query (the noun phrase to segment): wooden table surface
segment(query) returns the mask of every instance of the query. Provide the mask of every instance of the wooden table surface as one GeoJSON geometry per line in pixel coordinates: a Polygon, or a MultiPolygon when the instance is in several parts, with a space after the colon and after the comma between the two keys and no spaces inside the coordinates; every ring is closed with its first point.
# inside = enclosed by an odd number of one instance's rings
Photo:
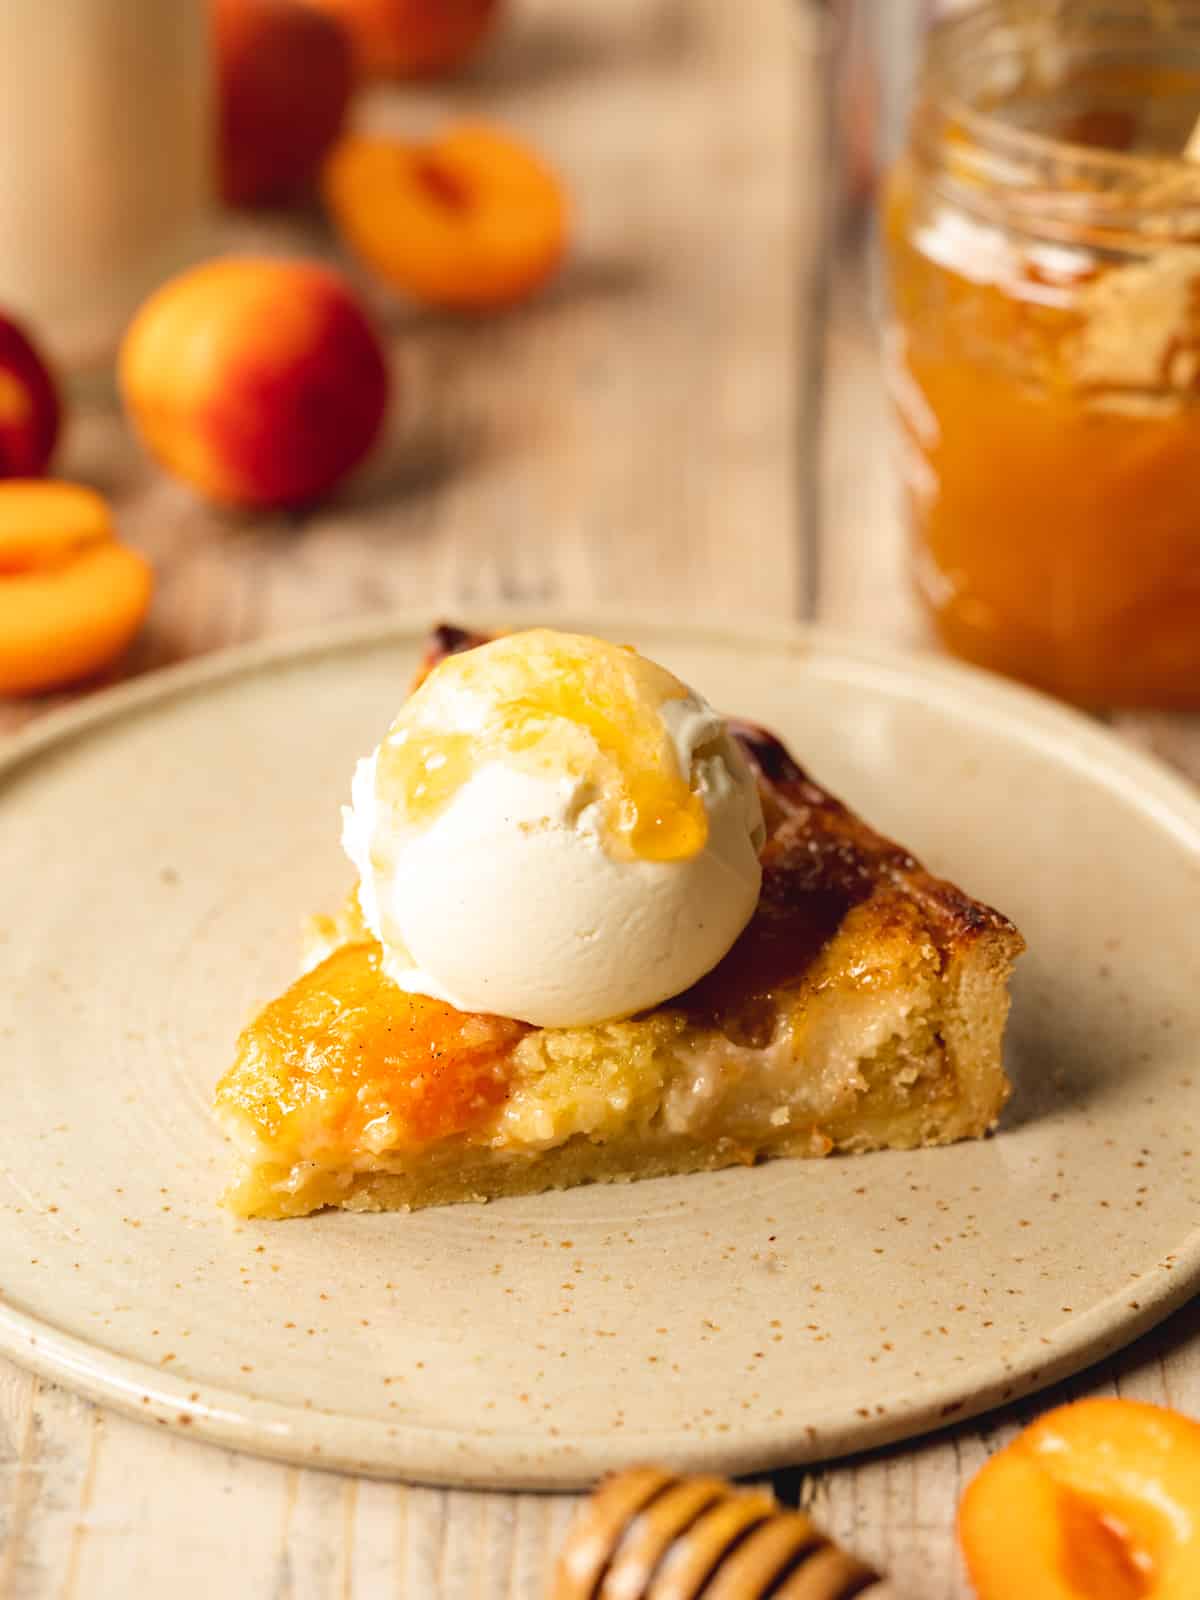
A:
{"type": "MultiPolygon", "coordinates": [[[[380,95],[363,110],[376,124],[419,127],[448,110],[492,113],[532,136],[566,170],[577,205],[577,250],[566,276],[541,301],[504,319],[463,324],[380,303],[402,387],[395,430],[373,469],[336,504],[299,519],[240,520],[215,514],[145,464],[110,399],[79,405],[60,467],[112,494],[126,535],[155,559],[160,581],[150,625],[123,670],[130,672],[326,619],[405,605],[456,617],[496,601],[569,610],[595,604],[753,617],[805,615],[912,644],[922,632],[907,597],[886,461],[883,410],[863,275],[839,258],[826,337],[819,337],[818,206],[811,179],[825,167],[818,87],[823,71],[818,25],[778,0],[525,0],[487,60],[451,89],[380,95]],[[819,356],[828,354],[823,444],[806,451],[819,356]],[[799,537],[820,498],[815,545],[799,537]]],[[[142,1595],[425,1600],[534,1600],[574,1503],[569,1497],[444,1492],[277,1466],[124,1420],[0,1362],[0,1600],[142,1595]]],[[[1200,1413],[1200,1309],[1188,1308],[1133,1348],[1056,1393],[910,1446],[776,1478],[781,1495],[809,1506],[834,1534],[893,1573],[899,1593],[932,1600],[967,1596],[951,1532],[959,1490],[986,1455],[1033,1412],[1068,1393],[1119,1391],[1200,1413]]],[[[1185,718],[1122,717],[1121,731],[1200,778],[1200,731],[1185,718]]],[[[245,230],[245,238],[329,250],[317,228],[275,223],[245,230]]],[[[0,729],[14,729],[47,705],[0,703],[0,729]]]]}

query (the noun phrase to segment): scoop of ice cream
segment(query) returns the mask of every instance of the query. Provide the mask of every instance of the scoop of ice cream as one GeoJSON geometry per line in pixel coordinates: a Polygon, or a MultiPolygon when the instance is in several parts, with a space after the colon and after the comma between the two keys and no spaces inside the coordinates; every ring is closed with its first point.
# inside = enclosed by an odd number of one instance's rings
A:
{"type": "Polygon", "coordinates": [[[579,1026],[630,1015],[680,993],[718,963],[747,923],[758,900],[763,821],[754,779],[719,714],[671,673],[628,648],[582,635],[536,630],[506,636],[443,661],[406,703],[378,749],[358,764],[344,821],[343,845],[358,870],[363,917],[383,947],[385,971],[401,988],[439,998],[463,1011],[490,1012],[549,1027],[579,1026]]]}

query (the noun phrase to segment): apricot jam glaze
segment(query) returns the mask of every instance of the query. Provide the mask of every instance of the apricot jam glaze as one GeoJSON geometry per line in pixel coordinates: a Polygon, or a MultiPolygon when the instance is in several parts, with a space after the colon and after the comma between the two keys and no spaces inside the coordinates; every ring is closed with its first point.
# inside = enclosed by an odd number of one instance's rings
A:
{"type": "Polygon", "coordinates": [[[338,1166],[356,1154],[413,1149],[485,1125],[510,1093],[510,1054],[527,1030],[523,1024],[501,1018],[460,1013],[438,1001],[400,991],[382,978],[380,946],[364,941],[343,945],[264,1008],[240,1036],[237,1061],[217,1086],[217,1107],[235,1111],[284,1164],[307,1161],[338,1166]]]}
{"type": "Polygon", "coordinates": [[[917,586],[947,647],[973,661],[1086,705],[1200,706],[1200,167],[1181,155],[1200,110],[1200,0],[1148,7],[1142,0],[1046,5],[991,0],[932,31],[906,150],[892,172],[883,211],[888,306],[885,338],[917,586]]]}
{"type": "Polygon", "coordinates": [[[377,780],[379,795],[415,825],[433,820],[481,765],[495,760],[553,781],[566,776],[584,782],[599,798],[605,846],[614,857],[665,862],[694,858],[707,842],[707,817],[702,798],[692,790],[662,716],[662,706],[689,693],[671,673],[628,648],[581,636],[533,630],[497,639],[482,649],[446,657],[405,705],[381,747],[377,780]],[[446,727],[449,718],[466,724],[461,731],[446,727]]]}

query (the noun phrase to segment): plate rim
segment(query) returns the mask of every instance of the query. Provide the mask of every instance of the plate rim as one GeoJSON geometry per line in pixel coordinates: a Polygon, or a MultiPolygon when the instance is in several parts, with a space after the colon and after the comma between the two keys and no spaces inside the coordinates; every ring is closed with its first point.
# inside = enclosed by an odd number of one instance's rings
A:
{"type": "Polygon", "coordinates": [[[603,633],[644,630],[773,654],[782,648],[800,655],[828,655],[856,661],[870,676],[904,674],[956,701],[954,690],[971,684],[996,716],[1052,738],[1057,732],[1074,748],[1053,744],[1053,754],[1084,768],[1120,772],[1123,789],[1145,799],[1146,790],[1159,794],[1172,810],[1193,814],[1192,824],[1200,838],[1200,791],[1153,753],[1138,748],[1083,711],[1028,686],[928,648],[914,648],[873,640],[853,631],[804,620],[755,618],[706,612],[669,620],[652,611],[612,607],[462,606],[393,609],[373,615],[287,631],[155,668],[125,682],[97,689],[83,699],[42,713],[0,744],[0,785],[47,745],[64,743],[139,709],[246,674],[312,658],[412,638],[423,639],[451,613],[458,611],[484,629],[548,626],[603,633]]]}
{"type": "MultiPolygon", "coordinates": [[[[196,1438],[290,1463],[449,1486],[565,1490],[588,1485],[600,1474],[627,1461],[632,1441],[598,1432],[549,1438],[543,1428],[478,1430],[472,1437],[426,1422],[375,1418],[299,1407],[172,1375],[73,1334],[7,1300],[0,1290],[0,1351],[33,1372],[142,1421],[153,1420],[196,1438]]],[[[827,656],[856,668],[863,682],[904,683],[926,700],[962,707],[965,688],[992,726],[1018,725],[1021,737],[1128,797],[1200,856],[1200,793],[1153,755],[1135,747],[1082,712],[991,673],[925,650],[909,650],[815,623],[707,616],[678,619],[620,608],[454,607],[485,629],[547,624],[603,633],[626,630],[772,655],[827,656]]],[[[1130,1296],[1128,1284],[1068,1323],[1065,1333],[1029,1339],[1009,1353],[1008,1369],[989,1382],[931,1378],[897,1395],[885,1418],[863,1419],[808,1408],[806,1422],[758,1424],[723,1443],[664,1434],[660,1446],[643,1433],[641,1446],[661,1449],[677,1467],[741,1473],[823,1460],[922,1436],[1063,1380],[1133,1341],[1175,1311],[1200,1284],[1200,1226],[1168,1267],[1159,1260],[1136,1279],[1140,1309],[1113,1322],[1111,1303],[1130,1296]]],[[[39,756],[176,697],[324,655],[420,641],[436,623],[441,612],[423,606],[286,633],[155,670],[40,717],[0,747],[0,804],[8,783],[39,756]]]]}

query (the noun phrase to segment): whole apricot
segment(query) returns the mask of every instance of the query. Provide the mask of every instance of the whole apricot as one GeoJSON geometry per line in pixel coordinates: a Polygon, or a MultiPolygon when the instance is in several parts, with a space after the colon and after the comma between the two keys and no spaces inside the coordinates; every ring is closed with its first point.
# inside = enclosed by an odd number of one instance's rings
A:
{"type": "Polygon", "coordinates": [[[81,486],[45,479],[0,481],[0,694],[39,693],[83,679],[107,666],[126,649],[146,615],[153,586],[151,568],[141,555],[117,542],[107,504],[97,493],[81,486]]]}
{"type": "Polygon", "coordinates": [[[454,127],[432,142],[415,143],[351,133],[336,146],[325,167],[321,186],[336,226],[351,249],[388,284],[428,304],[460,310],[485,310],[515,303],[538,289],[560,265],[567,247],[567,198],[556,174],[520,141],[494,128],[471,124],[454,127]]]}
{"type": "Polygon", "coordinates": [[[223,197],[230,205],[243,206],[285,201],[302,193],[342,129],[355,80],[350,40],[336,17],[293,0],[214,0],[213,16],[219,103],[219,170],[223,197]]]}
{"type": "Polygon", "coordinates": [[[341,275],[308,262],[232,257],[194,267],[166,284],[143,306],[127,332],[120,352],[119,377],[126,408],[146,446],[165,468],[220,504],[251,507],[302,505],[327,493],[364,458],[379,434],[388,403],[389,383],[385,352],[369,320],[341,275]]]}
{"type": "Polygon", "coordinates": [[[349,31],[360,68],[371,75],[418,77],[435,75],[456,69],[474,53],[491,25],[499,8],[498,0],[306,0],[310,4],[338,17],[349,31]]]}
{"type": "Polygon", "coordinates": [[[17,322],[0,313],[0,478],[34,476],[45,470],[58,437],[61,411],[56,383],[37,348],[17,322]]]}

